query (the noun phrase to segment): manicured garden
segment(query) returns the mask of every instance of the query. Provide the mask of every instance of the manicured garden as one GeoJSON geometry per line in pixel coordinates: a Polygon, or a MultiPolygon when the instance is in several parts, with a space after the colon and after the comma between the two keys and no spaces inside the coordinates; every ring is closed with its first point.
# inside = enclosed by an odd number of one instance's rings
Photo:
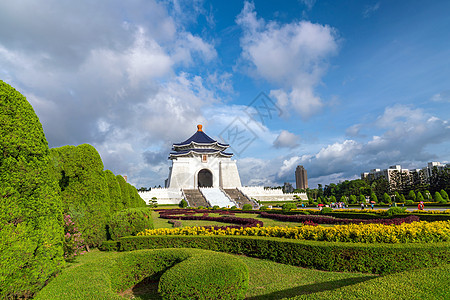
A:
{"type": "MultiPolygon", "coordinates": [[[[367,217],[365,224],[352,224],[347,218],[326,227],[314,225],[260,227],[259,223],[254,227],[245,227],[245,222],[252,223],[251,219],[272,220],[276,218],[302,216],[315,218],[318,222],[329,222],[330,216],[278,211],[262,213],[271,215],[262,218],[259,211],[174,210],[161,213],[153,211],[155,229],[147,229],[135,236],[124,236],[114,241],[104,242],[101,247],[105,252],[95,251],[82,256],[37,295],[36,299],[44,299],[50,295],[55,299],[64,299],[70,286],[87,286],[72,292],[73,299],[86,299],[94,296],[98,299],[118,299],[122,298],[145,299],[288,299],[339,299],[412,298],[448,298],[449,294],[446,283],[450,278],[450,221],[418,222],[415,215],[390,215],[386,212],[372,212],[378,219],[367,217]],[[195,225],[201,222],[218,222],[219,228],[210,223],[205,227],[176,227],[167,221],[188,221],[195,225]],[[419,285],[415,278],[426,280],[427,285],[419,285]],[[344,242],[336,242],[338,235],[345,237],[344,242]],[[244,222],[242,227],[237,228],[234,222],[244,222]],[[219,221],[212,221],[207,218],[224,218],[219,221]],[[403,222],[391,221],[403,218],[403,222]],[[157,218],[165,215],[168,219],[157,218]]],[[[339,215],[357,213],[359,217],[365,213],[350,211],[339,211],[339,215]]],[[[445,216],[446,212],[425,214],[445,216]]],[[[294,218],[287,218],[285,222],[298,220],[294,218]]],[[[303,219],[304,224],[311,219],[303,219]]]]}

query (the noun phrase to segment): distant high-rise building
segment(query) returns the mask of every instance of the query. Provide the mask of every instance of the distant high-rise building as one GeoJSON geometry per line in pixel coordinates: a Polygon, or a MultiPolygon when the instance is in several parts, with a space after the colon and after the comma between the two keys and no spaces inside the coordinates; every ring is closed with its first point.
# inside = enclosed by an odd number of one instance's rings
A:
{"type": "Polygon", "coordinates": [[[302,165],[298,165],[295,172],[296,182],[296,188],[300,190],[306,190],[308,187],[307,171],[306,170],[302,165]]]}

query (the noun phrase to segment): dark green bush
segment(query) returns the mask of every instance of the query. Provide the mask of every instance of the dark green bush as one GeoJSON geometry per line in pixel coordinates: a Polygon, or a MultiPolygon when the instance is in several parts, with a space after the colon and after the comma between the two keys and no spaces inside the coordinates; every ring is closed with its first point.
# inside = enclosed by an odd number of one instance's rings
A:
{"type": "Polygon", "coordinates": [[[390,207],[385,213],[386,216],[390,217],[398,215],[404,215],[406,212],[406,207],[400,208],[402,207],[390,207]]]}
{"type": "Polygon", "coordinates": [[[243,205],[242,210],[252,210],[252,205],[247,203],[248,204],[245,204],[243,205]]]}
{"type": "Polygon", "coordinates": [[[218,255],[218,253],[208,253],[208,255],[195,256],[175,265],[164,273],[160,279],[158,290],[163,299],[244,299],[248,286],[249,276],[248,267],[236,257],[229,255],[218,255]]]}
{"type": "Polygon", "coordinates": [[[63,220],[61,200],[59,194],[59,187],[53,176],[48,145],[40,122],[33,109],[24,96],[4,82],[0,80],[0,236],[0,299],[11,298],[29,297],[41,288],[50,277],[61,270],[64,265],[63,254],[63,220]]]}
{"type": "Polygon", "coordinates": [[[112,210],[113,205],[109,195],[109,189],[103,168],[103,163],[96,149],[90,145],[86,144],[75,146],[67,146],[51,149],[52,157],[55,168],[55,173],[58,179],[61,190],[61,195],[65,212],[70,215],[80,228],[85,243],[91,246],[98,246],[107,236],[106,225],[112,210]]]}
{"type": "Polygon", "coordinates": [[[329,271],[340,271],[361,272],[379,274],[387,274],[411,269],[435,266],[446,263],[450,263],[450,243],[394,244],[363,244],[290,240],[277,238],[234,236],[139,236],[135,237],[126,237],[119,240],[121,251],[128,251],[142,249],[171,248],[198,248],[231,253],[272,260],[280,263],[329,271]]]}
{"type": "Polygon", "coordinates": [[[112,216],[109,222],[109,233],[112,240],[116,240],[121,237],[135,235],[139,232],[143,231],[146,229],[153,229],[153,221],[151,215],[151,208],[131,208],[116,213],[112,216]]]}
{"type": "Polygon", "coordinates": [[[321,211],[320,210],[321,214],[325,214],[330,213],[334,210],[333,209],[329,207],[323,207],[321,211]]]}
{"type": "Polygon", "coordinates": [[[104,173],[105,178],[108,189],[111,209],[110,208],[111,213],[113,213],[121,210],[125,208],[124,207],[121,198],[122,198],[121,191],[118,181],[115,175],[109,170],[105,170],[104,173]]]}
{"type": "Polygon", "coordinates": [[[127,183],[123,177],[124,176],[118,175],[117,174],[116,178],[119,184],[119,185],[121,192],[121,198],[122,204],[124,208],[130,208],[131,206],[131,201],[127,183]]]}
{"type": "Polygon", "coordinates": [[[184,199],[183,198],[180,202],[179,206],[182,208],[186,208],[188,205],[187,201],[184,199]]]}
{"type": "Polygon", "coordinates": [[[293,209],[296,209],[296,205],[293,203],[286,203],[282,205],[282,210],[283,212],[287,212],[293,209]]]}
{"type": "Polygon", "coordinates": [[[218,210],[221,208],[217,205],[216,205],[211,208],[214,210],[218,210]]]}
{"type": "Polygon", "coordinates": [[[259,210],[264,211],[268,210],[268,207],[263,205],[264,206],[260,206],[259,210]]]}

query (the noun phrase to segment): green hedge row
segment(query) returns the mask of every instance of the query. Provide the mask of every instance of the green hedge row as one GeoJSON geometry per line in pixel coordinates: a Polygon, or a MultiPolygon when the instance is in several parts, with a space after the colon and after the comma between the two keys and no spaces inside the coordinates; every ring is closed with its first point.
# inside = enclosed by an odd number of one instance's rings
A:
{"type": "Polygon", "coordinates": [[[54,171],[54,177],[59,183],[61,190],[61,196],[65,213],[70,215],[77,225],[86,244],[92,246],[96,246],[108,238],[107,226],[111,215],[125,208],[143,207],[147,204],[139,196],[136,188],[125,182],[124,178],[119,175],[115,176],[110,170],[103,171],[104,167],[101,157],[97,151],[93,146],[87,144],[83,144],[78,146],[66,146],[51,149],[51,153],[54,171]]]}
{"type": "Polygon", "coordinates": [[[247,266],[238,258],[228,254],[196,249],[156,249],[112,254],[109,259],[97,259],[73,268],[66,269],[62,274],[51,281],[47,287],[37,294],[35,300],[44,299],[122,299],[117,293],[133,286],[144,280],[159,280],[159,291],[163,299],[243,299],[248,287],[249,274],[247,266]]]}
{"type": "Polygon", "coordinates": [[[102,250],[111,250],[128,251],[142,249],[171,248],[180,248],[184,247],[205,249],[245,255],[274,261],[285,264],[331,271],[339,271],[362,272],[378,274],[388,274],[410,269],[440,265],[442,263],[450,263],[450,243],[408,244],[365,244],[324,242],[289,240],[277,238],[236,236],[139,236],[135,237],[125,237],[114,243],[105,243],[102,250]]]}

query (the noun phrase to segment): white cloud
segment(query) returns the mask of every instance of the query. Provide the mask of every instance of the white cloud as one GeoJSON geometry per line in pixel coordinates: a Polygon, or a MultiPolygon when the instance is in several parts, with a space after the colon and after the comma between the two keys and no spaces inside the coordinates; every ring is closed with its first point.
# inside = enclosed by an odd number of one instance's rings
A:
{"type": "Polygon", "coordinates": [[[276,148],[294,148],[298,146],[299,145],[300,137],[288,131],[284,130],[283,129],[276,139],[273,144],[276,148]]]}
{"type": "Polygon", "coordinates": [[[236,21],[243,29],[244,34],[241,39],[242,57],[249,65],[251,72],[256,76],[262,77],[269,82],[278,85],[280,89],[272,90],[270,95],[277,99],[280,106],[284,108],[290,105],[305,119],[318,112],[323,106],[323,100],[315,94],[315,87],[320,83],[328,65],[328,58],[337,52],[338,46],[336,30],[326,25],[315,24],[308,21],[295,22],[281,25],[274,22],[267,23],[262,19],[258,19],[252,3],[245,2],[243,9],[236,21]]]}
{"type": "Polygon", "coordinates": [[[369,17],[374,13],[380,8],[380,2],[378,2],[372,5],[366,5],[364,10],[363,13],[362,12],[364,18],[368,18],[369,17]]]}
{"type": "MultiPolygon", "coordinates": [[[[304,165],[308,171],[308,175],[316,183],[321,183],[319,178],[323,179],[322,183],[327,184],[333,179],[349,179],[358,177],[360,173],[375,168],[384,168],[394,164],[402,164],[417,168],[425,166],[428,161],[437,159],[436,155],[427,152],[427,148],[447,143],[450,138],[450,126],[449,122],[428,114],[422,110],[403,105],[395,105],[386,108],[382,115],[377,118],[373,124],[357,124],[351,127],[359,128],[365,126],[370,127],[375,126],[384,131],[379,135],[375,135],[367,141],[363,140],[348,139],[325,146],[314,153],[299,156],[295,154],[287,155],[278,171],[276,181],[279,183],[292,179],[296,165],[304,165]],[[415,165],[410,166],[413,161],[415,165]]],[[[277,159],[270,163],[276,168],[277,159]]],[[[440,159],[445,160],[446,156],[440,159]]]]}
{"type": "Polygon", "coordinates": [[[440,93],[435,94],[429,99],[433,102],[450,102],[450,90],[447,90],[440,93]]]}
{"type": "Polygon", "coordinates": [[[304,4],[310,11],[316,2],[316,0],[300,0],[300,2],[304,4]]]}

